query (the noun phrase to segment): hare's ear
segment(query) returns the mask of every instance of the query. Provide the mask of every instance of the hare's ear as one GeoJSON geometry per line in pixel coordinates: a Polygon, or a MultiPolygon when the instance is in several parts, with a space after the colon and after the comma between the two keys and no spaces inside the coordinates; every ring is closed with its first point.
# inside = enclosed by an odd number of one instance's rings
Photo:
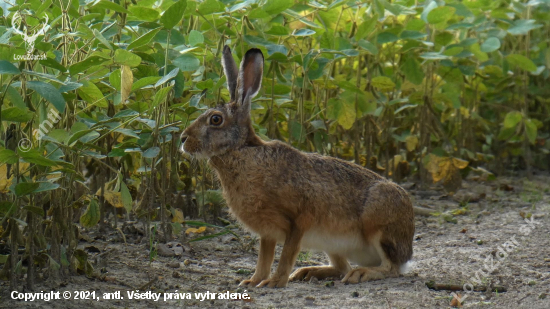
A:
{"type": "Polygon", "coordinates": [[[237,66],[231,54],[231,50],[226,44],[223,49],[222,60],[222,64],[226,77],[227,83],[227,87],[229,91],[231,101],[235,101],[236,97],[236,93],[238,76],[238,71],[237,66]]]}
{"type": "Polygon", "coordinates": [[[237,98],[237,104],[242,107],[244,111],[248,111],[250,107],[250,101],[260,90],[263,73],[264,61],[263,53],[258,49],[254,48],[247,51],[241,63],[238,81],[237,98]]]}

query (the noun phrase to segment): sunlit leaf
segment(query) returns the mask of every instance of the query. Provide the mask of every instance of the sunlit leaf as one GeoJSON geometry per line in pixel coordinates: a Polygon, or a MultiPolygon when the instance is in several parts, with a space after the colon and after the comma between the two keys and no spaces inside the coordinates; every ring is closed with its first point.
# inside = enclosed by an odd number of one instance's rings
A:
{"type": "Polygon", "coordinates": [[[516,54],[511,54],[506,57],[506,61],[512,65],[520,68],[527,71],[532,72],[536,71],[537,69],[536,65],[533,62],[533,61],[526,57],[522,55],[516,54]]]}
{"type": "Polygon", "coordinates": [[[436,24],[444,22],[451,18],[454,14],[456,10],[454,7],[444,6],[443,7],[439,7],[435,8],[428,13],[427,17],[427,21],[431,24],[436,24]]]}
{"type": "Polygon", "coordinates": [[[378,76],[373,78],[371,82],[373,86],[381,91],[390,91],[394,89],[395,88],[395,84],[389,77],[383,76],[378,76]]]}
{"type": "Polygon", "coordinates": [[[187,5],[187,0],[179,0],[174,4],[169,7],[163,14],[160,19],[160,23],[161,22],[165,29],[172,29],[181,21],[182,17],[187,5]]]}
{"type": "Polygon", "coordinates": [[[116,63],[120,65],[125,65],[130,67],[134,67],[138,66],[141,62],[141,58],[138,56],[132,53],[122,49],[117,49],[115,53],[114,58],[115,63],[116,63]]]}
{"type": "Polygon", "coordinates": [[[78,94],[89,104],[93,104],[102,107],[107,107],[108,105],[107,101],[106,101],[105,97],[99,88],[92,82],[87,80],[84,80],[80,82],[84,85],[77,90],[78,94]]]}

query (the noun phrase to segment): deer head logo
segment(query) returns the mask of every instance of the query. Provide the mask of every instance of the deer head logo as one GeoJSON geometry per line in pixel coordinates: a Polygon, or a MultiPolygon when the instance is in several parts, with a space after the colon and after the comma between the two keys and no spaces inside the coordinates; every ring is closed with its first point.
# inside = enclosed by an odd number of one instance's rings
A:
{"type": "Polygon", "coordinates": [[[31,34],[27,33],[29,32],[26,26],[23,27],[23,31],[19,30],[22,22],[22,17],[20,13],[16,12],[12,19],[12,31],[17,34],[22,35],[27,50],[27,54],[32,54],[34,50],[34,45],[36,40],[39,35],[44,35],[49,28],[48,21],[48,15],[45,16],[45,21],[42,25],[40,30],[32,30],[31,34]]]}

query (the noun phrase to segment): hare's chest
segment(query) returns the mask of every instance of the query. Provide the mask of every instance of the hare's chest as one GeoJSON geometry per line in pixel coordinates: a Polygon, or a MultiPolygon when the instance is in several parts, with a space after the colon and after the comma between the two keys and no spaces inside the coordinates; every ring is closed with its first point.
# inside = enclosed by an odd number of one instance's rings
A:
{"type": "Polygon", "coordinates": [[[267,202],[259,196],[254,195],[250,192],[241,194],[227,193],[224,190],[224,194],[226,201],[233,216],[245,226],[249,230],[261,236],[268,236],[276,239],[280,242],[284,241],[287,229],[287,222],[283,215],[280,213],[267,202]]]}

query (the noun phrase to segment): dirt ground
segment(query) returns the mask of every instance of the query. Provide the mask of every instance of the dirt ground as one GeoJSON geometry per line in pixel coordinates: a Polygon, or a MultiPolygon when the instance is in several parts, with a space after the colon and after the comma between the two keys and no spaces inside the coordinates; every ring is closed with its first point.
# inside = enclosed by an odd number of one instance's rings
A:
{"type": "MultiPolygon", "coordinates": [[[[88,252],[96,272],[104,274],[91,278],[81,275],[73,275],[56,284],[47,279],[38,283],[38,289],[45,292],[54,291],[93,291],[98,299],[84,300],[58,300],[26,302],[12,299],[8,290],[8,282],[0,282],[0,308],[75,308],[79,306],[86,308],[155,308],[159,307],[210,308],[295,308],[309,307],[330,308],[451,308],[452,291],[446,290],[435,291],[428,288],[425,282],[471,287],[505,288],[507,292],[459,292],[463,308],[550,308],[550,174],[535,175],[530,181],[522,177],[502,178],[489,182],[470,180],[463,183],[463,189],[449,196],[437,187],[421,190],[410,183],[402,184],[409,191],[415,205],[430,209],[441,215],[417,215],[413,259],[409,271],[400,277],[346,286],[337,279],[290,283],[284,289],[248,288],[249,300],[195,299],[195,293],[213,292],[218,293],[244,293],[237,283],[249,277],[254,270],[258,246],[257,239],[241,229],[234,229],[239,236],[228,235],[189,244],[183,239],[173,239],[183,245],[173,250],[180,254],[174,257],[159,256],[149,262],[149,244],[139,232],[143,224],[120,223],[121,229],[101,234],[94,230],[81,232],[84,236],[78,247],[88,252]],[[158,301],[147,299],[129,299],[128,291],[161,293],[158,301]],[[165,300],[162,293],[177,292],[192,299],[165,300]],[[104,293],[114,293],[118,291],[123,299],[104,299],[104,293]],[[120,231],[124,232],[128,244],[124,244],[120,231]]],[[[296,267],[326,264],[328,260],[323,253],[301,252],[296,267]]],[[[274,270],[281,250],[278,246],[274,270]]]]}

